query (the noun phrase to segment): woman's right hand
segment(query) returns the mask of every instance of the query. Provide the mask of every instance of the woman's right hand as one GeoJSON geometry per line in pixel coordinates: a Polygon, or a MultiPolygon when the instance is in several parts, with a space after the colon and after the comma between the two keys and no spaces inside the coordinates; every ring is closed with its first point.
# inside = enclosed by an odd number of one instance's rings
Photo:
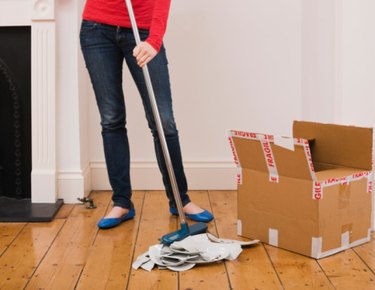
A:
{"type": "Polygon", "coordinates": [[[149,43],[145,42],[142,42],[134,48],[133,52],[133,56],[136,58],[138,66],[142,67],[152,60],[155,56],[156,56],[157,52],[149,43]]]}

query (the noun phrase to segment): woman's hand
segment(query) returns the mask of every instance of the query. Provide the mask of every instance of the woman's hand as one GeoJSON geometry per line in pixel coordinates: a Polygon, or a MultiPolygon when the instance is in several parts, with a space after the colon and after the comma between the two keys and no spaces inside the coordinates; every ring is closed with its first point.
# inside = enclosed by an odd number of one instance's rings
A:
{"type": "Polygon", "coordinates": [[[133,51],[133,55],[136,59],[139,66],[142,67],[150,61],[156,56],[157,52],[151,45],[146,42],[141,42],[140,44],[135,47],[133,51]]]}

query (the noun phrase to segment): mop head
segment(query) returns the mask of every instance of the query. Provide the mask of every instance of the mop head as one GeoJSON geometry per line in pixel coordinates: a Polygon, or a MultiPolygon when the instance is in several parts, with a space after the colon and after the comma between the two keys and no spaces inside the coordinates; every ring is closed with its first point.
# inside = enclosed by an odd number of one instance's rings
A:
{"type": "Polygon", "coordinates": [[[141,268],[150,272],[156,264],[159,269],[168,269],[174,271],[186,271],[198,264],[202,264],[211,263],[226,259],[227,260],[233,260],[237,258],[242,251],[242,246],[254,245],[260,241],[256,240],[246,242],[226,239],[221,239],[209,233],[200,234],[188,236],[181,240],[173,242],[169,245],[161,244],[150,246],[148,251],[139,256],[132,266],[135,269],[141,268]]]}

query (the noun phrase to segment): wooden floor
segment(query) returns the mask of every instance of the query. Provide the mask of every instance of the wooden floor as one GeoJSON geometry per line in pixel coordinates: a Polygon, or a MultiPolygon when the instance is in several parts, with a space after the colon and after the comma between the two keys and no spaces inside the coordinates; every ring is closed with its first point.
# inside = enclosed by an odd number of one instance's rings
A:
{"type": "MultiPolygon", "coordinates": [[[[159,237],[178,228],[178,219],[169,215],[166,197],[162,192],[154,191],[150,192],[138,191],[133,196],[137,214],[135,219],[110,230],[98,231],[96,223],[111,207],[111,192],[95,192],[91,194],[97,206],[93,211],[81,205],[64,205],[53,222],[47,223],[0,223],[0,289],[154,289],[166,290],[171,289],[271,289],[335,289],[360,290],[375,289],[375,235],[371,242],[318,261],[266,245],[261,244],[244,250],[237,260],[199,266],[185,272],[178,273],[167,270],[155,270],[148,272],[141,269],[136,271],[130,267],[133,259],[147,250],[150,245],[158,243],[159,237]]],[[[209,231],[222,237],[238,239],[236,235],[236,191],[195,191],[190,193],[191,198],[201,206],[212,210],[215,216],[215,221],[209,224],[209,231]]]]}

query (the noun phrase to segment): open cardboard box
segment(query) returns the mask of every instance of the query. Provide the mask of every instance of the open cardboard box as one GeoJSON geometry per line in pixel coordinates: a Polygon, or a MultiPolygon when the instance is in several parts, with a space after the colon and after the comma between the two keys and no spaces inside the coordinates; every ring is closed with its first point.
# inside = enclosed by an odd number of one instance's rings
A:
{"type": "Polygon", "coordinates": [[[372,168],[372,128],[364,128],[307,122],[295,121],[293,127],[294,138],[287,138],[255,133],[236,131],[229,131],[229,139],[236,164],[238,168],[238,235],[262,241],[269,244],[315,258],[322,258],[370,240],[373,175],[372,168]]]}

